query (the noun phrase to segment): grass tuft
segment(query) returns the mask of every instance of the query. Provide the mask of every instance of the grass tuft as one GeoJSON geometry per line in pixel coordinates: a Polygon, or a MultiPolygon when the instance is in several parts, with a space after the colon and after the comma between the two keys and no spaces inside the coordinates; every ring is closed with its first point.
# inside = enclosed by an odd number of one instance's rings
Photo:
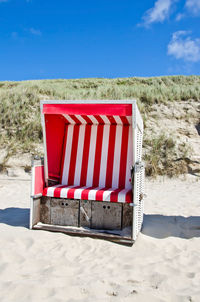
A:
{"type": "Polygon", "coordinates": [[[177,144],[175,139],[173,138],[172,134],[167,136],[165,133],[161,133],[159,136],[149,137],[144,138],[144,143],[145,149],[144,160],[146,164],[146,169],[145,167],[146,175],[148,176],[167,175],[170,177],[177,176],[188,172],[188,167],[187,162],[183,160],[178,162],[177,163],[177,158],[186,158],[190,150],[185,144],[177,144]]]}

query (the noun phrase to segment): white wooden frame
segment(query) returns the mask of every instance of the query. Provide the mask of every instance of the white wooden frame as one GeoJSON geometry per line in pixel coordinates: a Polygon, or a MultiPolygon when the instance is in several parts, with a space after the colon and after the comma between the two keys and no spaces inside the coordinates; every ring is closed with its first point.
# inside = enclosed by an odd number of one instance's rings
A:
{"type": "MultiPolygon", "coordinates": [[[[41,114],[41,121],[43,130],[44,148],[44,171],[45,181],[46,187],[48,184],[48,160],[47,155],[46,136],[45,121],[44,123],[43,105],[46,104],[100,104],[132,104],[132,117],[133,139],[133,161],[134,173],[133,196],[133,213],[132,236],[132,240],[135,241],[140,230],[142,225],[143,215],[143,202],[140,197],[144,190],[144,167],[141,162],[142,147],[141,145],[143,134],[143,121],[137,106],[136,100],[42,100],[40,104],[41,114]]],[[[34,199],[32,195],[31,200],[30,227],[32,229],[34,219],[33,215],[34,209],[34,199]]]]}

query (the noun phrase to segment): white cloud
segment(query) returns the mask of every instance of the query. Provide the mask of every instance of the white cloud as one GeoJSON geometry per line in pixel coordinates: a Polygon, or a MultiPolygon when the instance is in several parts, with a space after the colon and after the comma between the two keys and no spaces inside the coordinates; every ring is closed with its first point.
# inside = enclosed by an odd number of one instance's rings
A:
{"type": "Polygon", "coordinates": [[[200,12],[200,0],[186,0],[186,2],[185,6],[189,11],[195,15],[199,14],[200,12]]]}
{"type": "Polygon", "coordinates": [[[184,18],[188,15],[189,12],[191,17],[191,15],[196,16],[200,15],[200,0],[186,0],[184,8],[184,13],[181,13],[177,14],[176,19],[176,21],[179,21],[184,18]]]}
{"type": "Polygon", "coordinates": [[[29,30],[31,34],[40,36],[42,34],[41,31],[33,28],[30,28],[29,30]]]}
{"type": "Polygon", "coordinates": [[[157,0],[154,5],[154,7],[146,11],[143,17],[144,22],[143,25],[147,26],[153,23],[159,22],[163,22],[164,20],[168,18],[172,4],[173,0],[157,0]]]}
{"type": "Polygon", "coordinates": [[[185,16],[185,14],[183,13],[178,13],[176,17],[176,21],[178,21],[182,20],[185,16]]]}
{"type": "Polygon", "coordinates": [[[188,31],[178,31],[174,33],[170,42],[168,45],[168,55],[172,55],[173,56],[177,59],[182,59],[186,61],[195,62],[200,61],[200,40],[199,38],[193,39],[189,36],[190,32],[188,31]]]}

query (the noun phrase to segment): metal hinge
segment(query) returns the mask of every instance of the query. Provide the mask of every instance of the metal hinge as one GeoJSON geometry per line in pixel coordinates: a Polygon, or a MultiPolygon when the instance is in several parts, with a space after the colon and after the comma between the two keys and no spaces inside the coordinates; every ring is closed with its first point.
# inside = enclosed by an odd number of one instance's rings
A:
{"type": "Polygon", "coordinates": [[[44,164],[44,157],[42,157],[38,155],[32,155],[31,161],[31,165],[32,167],[37,166],[45,165],[44,164]]]}
{"type": "Polygon", "coordinates": [[[36,199],[41,198],[42,197],[42,193],[38,193],[40,194],[32,195],[31,194],[31,198],[36,199]]]}
{"type": "Polygon", "coordinates": [[[135,167],[134,165],[134,169],[135,173],[137,173],[141,172],[142,169],[144,169],[144,162],[136,162],[135,167]]]}
{"type": "Polygon", "coordinates": [[[136,162],[134,166],[131,167],[131,182],[133,186],[134,184],[134,173],[138,173],[141,172],[142,168],[143,170],[145,166],[144,163],[145,162],[136,162]]]}

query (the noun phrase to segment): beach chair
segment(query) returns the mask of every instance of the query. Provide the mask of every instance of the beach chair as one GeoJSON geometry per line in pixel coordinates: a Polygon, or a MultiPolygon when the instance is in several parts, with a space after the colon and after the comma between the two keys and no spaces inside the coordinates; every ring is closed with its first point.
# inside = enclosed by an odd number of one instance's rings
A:
{"type": "Polygon", "coordinates": [[[135,100],[118,100],[112,101],[108,100],[88,101],[54,101],[41,101],[41,114],[44,143],[44,159],[35,157],[32,162],[32,184],[30,218],[30,228],[58,232],[63,232],[67,234],[89,236],[103,238],[118,242],[134,243],[142,226],[143,216],[144,178],[144,166],[141,161],[142,151],[143,122],[135,100]]]}

